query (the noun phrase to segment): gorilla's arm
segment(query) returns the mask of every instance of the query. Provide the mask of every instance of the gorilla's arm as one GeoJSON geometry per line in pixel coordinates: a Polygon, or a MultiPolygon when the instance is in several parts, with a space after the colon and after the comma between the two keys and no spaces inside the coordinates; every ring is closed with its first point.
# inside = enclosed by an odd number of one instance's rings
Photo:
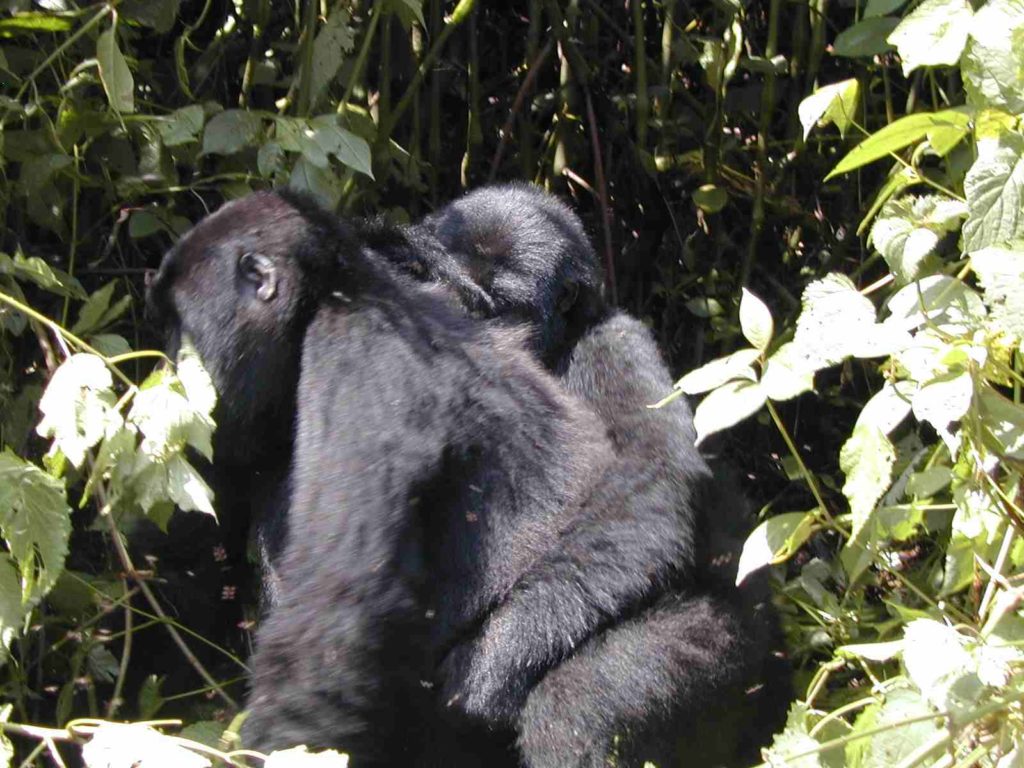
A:
{"type": "Polygon", "coordinates": [[[259,633],[252,669],[251,713],[245,727],[246,744],[266,750],[298,744],[319,747],[341,744],[355,755],[387,760],[416,743],[414,733],[390,733],[382,724],[395,723],[394,713],[417,708],[425,668],[421,593],[424,577],[421,533],[415,515],[410,514],[410,494],[434,469],[443,436],[431,423],[411,424],[408,414],[417,412],[415,386],[426,374],[423,364],[381,316],[346,316],[323,309],[307,332],[304,346],[289,524],[304,535],[289,537],[280,565],[280,596],[259,633]]]}

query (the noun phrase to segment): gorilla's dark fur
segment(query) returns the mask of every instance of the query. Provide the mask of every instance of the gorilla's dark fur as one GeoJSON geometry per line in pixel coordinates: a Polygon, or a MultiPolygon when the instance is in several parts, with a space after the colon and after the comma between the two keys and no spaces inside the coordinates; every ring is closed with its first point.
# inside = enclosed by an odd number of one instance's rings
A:
{"type": "Polygon", "coordinates": [[[295,744],[342,747],[360,764],[479,765],[600,765],[622,736],[622,766],[655,751],[637,738],[679,711],[673,699],[683,693],[689,715],[746,680],[742,622],[691,592],[694,576],[693,503],[657,454],[675,449],[652,443],[649,464],[612,445],[595,415],[568,396],[520,348],[520,333],[468,319],[441,288],[418,285],[390,269],[396,253],[423,254],[428,234],[370,227],[359,232],[295,195],[261,193],[229,205],[199,224],[166,256],[149,297],[168,325],[172,349],[182,333],[192,338],[220,393],[215,444],[217,473],[235,484],[255,475],[272,478],[264,500],[274,517],[286,495],[289,535],[276,567],[280,593],[258,634],[245,741],[264,750],[295,744]],[[682,622],[702,629],[685,647],[670,641],[682,622]],[[291,462],[286,481],[271,474],[291,462]]]}
{"type": "MultiPolygon", "coordinates": [[[[527,324],[535,352],[560,378],[568,391],[589,405],[600,417],[617,452],[623,473],[637,467],[673,483],[674,503],[658,509],[637,505],[622,522],[623,530],[647,531],[658,515],[680,516],[697,543],[696,570],[686,593],[661,602],[630,623],[612,627],[552,673],[530,696],[552,755],[571,750],[596,751],[609,734],[629,735],[640,756],[663,763],[676,757],[673,746],[652,737],[665,731],[654,712],[686,724],[713,699],[741,712],[736,732],[713,722],[723,743],[733,742],[734,758],[748,759],[781,723],[790,692],[787,663],[779,657],[781,641],[765,572],[749,578],[741,591],[733,588],[738,552],[750,524],[746,500],[724,481],[715,478],[694,445],[695,434],[688,404],[680,399],[656,411],[644,407],[670,392],[672,381],[648,329],[636,319],[607,307],[601,297],[601,270],[581,223],[568,208],[536,187],[514,184],[478,189],[429,217],[418,227],[420,240],[436,239],[440,247],[420,252],[443,254],[439,267],[418,262],[413,271],[419,278],[449,284],[472,314],[527,324]],[[630,667],[642,671],[632,686],[600,685],[628,658],[630,667]],[[550,719],[559,711],[566,720],[557,732],[565,744],[551,739],[550,719]],[[755,689],[742,700],[728,695],[737,682],[755,689]]],[[[529,611],[525,606],[517,612],[506,604],[492,615],[489,622],[518,624],[529,611]]],[[[704,750],[700,765],[728,758],[729,750],[704,750]]],[[[486,633],[462,653],[489,647],[486,633]]],[[[524,717],[524,739],[530,739],[530,707],[524,717]]],[[[682,746],[689,760],[695,760],[693,743],[682,746]]],[[[401,250],[388,252],[401,259],[401,250]]],[[[544,579],[542,570],[531,578],[544,579]]]]}

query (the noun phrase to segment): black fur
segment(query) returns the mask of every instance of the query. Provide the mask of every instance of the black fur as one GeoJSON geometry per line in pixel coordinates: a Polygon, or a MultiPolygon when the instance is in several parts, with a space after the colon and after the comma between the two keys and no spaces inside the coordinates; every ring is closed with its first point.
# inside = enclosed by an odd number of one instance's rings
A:
{"type": "MultiPolygon", "coordinates": [[[[688,557],[695,549],[684,507],[674,514],[678,484],[669,474],[635,463],[628,473],[596,417],[568,396],[523,352],[517,332],[475,323],[454,306],[445,290],[415,284],[390,270],[386,260],[427,254],[417,235],[375,225],[356,232],[293,194],[258,194],[227,206],[195,227],[166,257],[150,293],[173,333],[191,336],[219,391],[215,448],[218,470],[235,480],[289,463],[288,537],[275,569],[279,595],[258,634],[245,741],[258,748],[339,746],[352,752],[357,764],[515,765],[514,739],[527,751],[539,740],[524,717],[548,670],[586,657],[577,651],[676,596],[693,577],[688,557]]],[[[528,766],[603,760],[604,754],[561,753],[561,744],[540,738],[544,746],[522,755],[528,766]]],[[[633,685],[625,668],[611,685],[633,685]]]]}
{"type": "MultiPolygon", "coordinates": [[[[613,624],[550,673],[531,693],[520,723],[521,745],[533,765],[565,765],[565,754],[578,755],[577,763],[598,765],[617,739],[619,764],[632,765],[647,759],[670,764],[701,754],[704,766],[748,761],[782,721],[790,694],[787,663],[780,656],[781,641],[765,573],[757,574],[740,591],[733,587],[739,548],[749,527],[749,514],[742,496],[715,478],[695,446],[692,414],[683,399],[656,411],[645,408],[671,391],[672,381],[649,331],[638,320],[603,306],[600,267],[580,222],[567,207],[535,187],[516,184],[479,189],[427,218],[419,228],[437,238],[447,261],[442,272],[419,264],[415,274],[452,285],[462,297],[482,292],[490,301],[463,302],[471,313],[529,324],[536,354],[560,376],[566,390],[588,404],[601,419],[618,454],[617,477],[641,476],[668,485],[667,496],[621,509],[620,536],[633,535],[637,562],[654,551],[661,526],[675,526],[676,539],[690,547],[679,559],[697,564],[689,579],[677,584],[677,591],[631,621],[613,624]],[[693,726],[697,721],[713,727],[717,741],[693,726]],[[741,709],[747,717],[724,717],[727,709],[741,709]],[[462,270],[450,267],[453,256],[462,270]]],[[[525,598],[520,607],[508,603],[490,615],[488,625],[520,626],[535,619],[525,598]]],[[[485,626],[484,636],[459,652],[485,658],[505,655],[513,644],[500,633],[492,641],[485,626]]],[[[526,588],[542,593],[565,580],[557,568],[537,567],[525,578],[526,588]]],[[[578,581],[600,583],[601,558],[591,555],[578,569],[578,581]]],[[[573,532],[585,541],[585,527],[573,532]]]]}

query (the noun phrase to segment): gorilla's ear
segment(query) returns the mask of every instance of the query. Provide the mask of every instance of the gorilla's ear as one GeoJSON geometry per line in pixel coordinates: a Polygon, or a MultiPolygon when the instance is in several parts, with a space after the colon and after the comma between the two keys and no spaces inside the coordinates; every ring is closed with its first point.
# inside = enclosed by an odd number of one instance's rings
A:
{"type": "Polygon", "coordinates": [[[238,262],[238,268],[243,278],[257,286],[256,295],[261,301],[269,301],[275,297],[277,290],[277,270],[272,260],[264,255],[256,253],[243,253],[238,262]]]}
{"type": "Polygon", "coordinates": [[[559,313],[567,316],[574,307],[579,297],[580,290],[580,286],[578,282],[574,280],[565,280],[562,285],[562,290],[556,305],[559,313]]]}

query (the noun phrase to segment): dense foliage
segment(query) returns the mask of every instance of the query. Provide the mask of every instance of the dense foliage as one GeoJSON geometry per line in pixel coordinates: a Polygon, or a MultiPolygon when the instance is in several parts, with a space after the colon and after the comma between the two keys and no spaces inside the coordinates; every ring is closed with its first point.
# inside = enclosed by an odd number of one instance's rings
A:
{"type": "MultiPolygon", "coordinates": [[[[774,766],[1024,766],[1022,575],[1024,568],[1022,341],[1024,337],[1024,5],[1018,0],[833,1],[521,0],[509,4],[410,0],[125,0],[94,4],[6,0],[0,13],[0,500],[0,640],[4,649],[0,753],[33,765],[92,735],[98,718],[186,717],[186,742],[206,754],[169,752],[178,760],[223,760],[237,744],[230,726],[242,688],[244,637],[205,638],[180,625],[163,600],[164,562],[133,563],[123,534],[144,518],[166,527],[175,508],[209,514],[215,504],[191,461],[210,453],[212,389],[194,358],[153,370],[155,337],[142,317],[142,273],[181,232],[224,199],[275,183],[305,188],[342,212],[412,218],[488,179],[528,178],[575,199],[609,268],[608,288],[622,306],[652,322],[675,369],[690,370],[669,396],[702,395],[695,417],[701,438],[739,468],[763,519],[745,547],[740,571],[773,561],[801,700],[764,758],[774,766]],[[179,681],[131,651],[167,634],[179,681]]],[[[91,760],[121,749],[181,749],[150,728],[114,732],[100,728],[91,760]]],[[[296,754],[274,757],[280,766],[317,758],[296,754]]]]}

